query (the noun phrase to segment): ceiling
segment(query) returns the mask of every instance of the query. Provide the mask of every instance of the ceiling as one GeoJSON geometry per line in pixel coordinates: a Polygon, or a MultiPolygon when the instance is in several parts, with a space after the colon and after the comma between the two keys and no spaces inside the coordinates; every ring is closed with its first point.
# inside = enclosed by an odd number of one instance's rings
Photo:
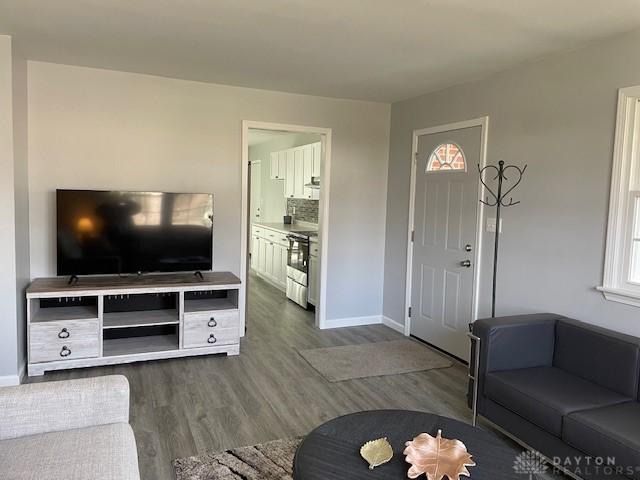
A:
{"type": "Polygon", "coordinates": [[[325,96],[392,102],[474,79],[595,40],[640,27],[640,1],[634,0],[495,0],[54,0],[0,0],[0,33],[11,34],[27,59],[98,67],[225,84],[325,96]]]}

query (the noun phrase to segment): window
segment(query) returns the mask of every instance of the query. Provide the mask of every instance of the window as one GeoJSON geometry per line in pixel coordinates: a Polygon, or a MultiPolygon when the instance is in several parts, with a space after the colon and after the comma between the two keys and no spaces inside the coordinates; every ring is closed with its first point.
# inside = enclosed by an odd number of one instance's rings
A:
{"type": "Polygon", "coordinates": [[[210,227],[212,214],[211,207],[209,200],[209,195],[205,194],[199,194],[197,195],[176,195],[175,201],[173,206],[172,221],[172,225],[193,225],[210,227]]]}
{"type": "Polygon", "coordinates": [[[154,225],[160,225],[162,216],[162,195],[157,193],[151,193],[153,194],[132,195],[141,206],[140,212],[132,216],[135,225],[145,225],[149,226],[154,225]]]}
{"type": "Polygon", "coordinates": [[[453,143],[444,143],[437,146],[431,154],[428,161],[426,170],[427,172],[442,171],[466,171],[466,162],[464,154],[461,148],[457,145],[453,143]]]}
{"type": "Polygon", "coordinates": [[[602,286],[598,288],[607,299],[631,305],[640,306],[640,149],[640,86],[620,89],[619,94],[612,177],[604,277],[602,286]]]}

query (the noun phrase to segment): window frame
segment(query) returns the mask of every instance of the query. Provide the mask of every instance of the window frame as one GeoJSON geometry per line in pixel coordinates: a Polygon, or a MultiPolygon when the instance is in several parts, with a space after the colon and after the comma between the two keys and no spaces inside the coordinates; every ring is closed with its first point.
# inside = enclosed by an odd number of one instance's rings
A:
{"type": "Polygon", "coordinates": [[[640,284],[631,280],[631,260],[634,232],[636,199],[640,198],[640,86],[619,89],[611,184],[609,214],[606,245],[604,274],[602,286],[596,287],[609,300],[629,305],[640,307],[640,284]]]}
{"type": "Polygon", "coordinates": [[[438,144],[431,152],[427,159],[425,170],[425,173],[429,174],[436,173],[446,173],[467,172],[467,160],[464,151],[460,145],[452,141],[446,141],[438,144]],[[434,156],[439,157],[437,151],[443,146],[447,147],[447,153],[449,153],[448,147],[453,146],[457,148],[458,152],[462,158],[464,168],[459,168],[455,169],[450,167],[454,161],[443,164],[449,166],[449,168],[442,168],[443,163],[439,159],[437,160],[441,167],[437,169],[430,169],[431,166],[434,160],[434,156]]]}

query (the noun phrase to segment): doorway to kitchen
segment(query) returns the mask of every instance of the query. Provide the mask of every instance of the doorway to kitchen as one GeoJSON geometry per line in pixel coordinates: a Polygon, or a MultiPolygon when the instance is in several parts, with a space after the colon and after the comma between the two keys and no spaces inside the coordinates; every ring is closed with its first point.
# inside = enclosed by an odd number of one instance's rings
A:
{"type": "Polygon", "coordinates": [[[324,327],[326,316],[326,299],[327,219],[329,196],[328,186],[331,144],[331,129],[244,121],[242,129],[242,216],[241,273],[242,287],[240,292],[241,316],[245,331],[251,328],[247,319],[258,310],[262,316],[266,313],[259,304],[266,294],[271,297],[269,303],[281,305],[287,312],[271,312],[275,321],[279,318],[312,321],[319,329],[324,327]]]}

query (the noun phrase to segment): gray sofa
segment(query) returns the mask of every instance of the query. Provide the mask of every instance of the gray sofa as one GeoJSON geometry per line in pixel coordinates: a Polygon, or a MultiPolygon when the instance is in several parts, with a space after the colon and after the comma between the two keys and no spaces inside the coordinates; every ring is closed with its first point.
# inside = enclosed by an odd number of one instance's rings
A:
{"type": "Polygon", "coordinates": [[[473,324],[472,333],[480,339],[477,385],[477,413],[547,457],[561,461],[563,466],[581,478],[604,479],[640,478],[640,339],[620,334],[553,314],[537,314],[479,320],[473,324]]]}
{"type": "Polygon", "coordinates": [[[32,384],[0,388],[0,478],[10,480],[42,479],[89,480],[115,479],[122,480],[139,480],[136,445],[132,429],[129,424],[129,385],[125,376],[106,376],[94,378],[32,384]]]}

